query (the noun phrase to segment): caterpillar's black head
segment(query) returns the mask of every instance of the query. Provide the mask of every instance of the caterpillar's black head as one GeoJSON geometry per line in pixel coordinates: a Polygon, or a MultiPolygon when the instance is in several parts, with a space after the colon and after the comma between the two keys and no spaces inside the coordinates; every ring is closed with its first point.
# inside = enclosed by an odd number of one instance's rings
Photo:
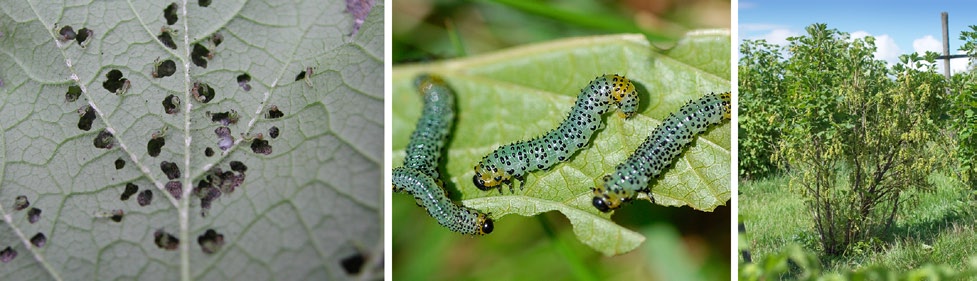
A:
{"type": "Polygon", "coordinates": [[[481,235],[490,234],[494,229],[494,227],[493,220],[490,218],[485,217],[479,226],[479,230],[481,235]]]}
{"type": "Polygon", "coordinates": [[[605,213],[610,211],[611,209],[606,202],[603,197],[594,197],[592,203],[594,207],[600,211],[605,213]]]}

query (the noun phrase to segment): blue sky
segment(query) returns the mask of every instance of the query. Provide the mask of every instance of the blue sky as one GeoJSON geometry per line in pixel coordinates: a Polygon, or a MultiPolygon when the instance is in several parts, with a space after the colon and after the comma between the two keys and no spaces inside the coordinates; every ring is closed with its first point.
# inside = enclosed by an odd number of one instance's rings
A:
{"type": "MultiPolygon", "coordinates": [[[[897,61],[899,55],[914,52],[922,52],[927,50],[942,52],[942,29],[940,19],[940,13],[945,11],[949,13],[949,33],[951,54],[956,54],[962,43],[958,38],[962,30],[969,30],[968,26],[977,24],[977,1],[803,1],[739,0],[739,39],[766,39],[773,43],[786,44],[786,37],[806,34],[804,28],[813,23],[825,23],[831,28],[850,33],[855,37],[870,35],[876,37],[877,52],[875,57],[891,62],[897,61]]],[[[950,66],[954,72],[966,69],[967,59],[953,59],[950,66]]]]}

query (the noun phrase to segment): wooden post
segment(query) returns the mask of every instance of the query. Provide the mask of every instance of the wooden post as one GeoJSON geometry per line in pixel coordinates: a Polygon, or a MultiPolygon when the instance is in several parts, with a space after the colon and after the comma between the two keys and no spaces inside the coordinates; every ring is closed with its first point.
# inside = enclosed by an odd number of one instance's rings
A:
{"type": "Polygon", "coordinates": [[[950,64],[949,41],[948,34],[948,12],[942,12],[941,14],[943,37],[943,47],[944,65],[944,69],[945,77],[948,81],[951,79],[950,64]]]}

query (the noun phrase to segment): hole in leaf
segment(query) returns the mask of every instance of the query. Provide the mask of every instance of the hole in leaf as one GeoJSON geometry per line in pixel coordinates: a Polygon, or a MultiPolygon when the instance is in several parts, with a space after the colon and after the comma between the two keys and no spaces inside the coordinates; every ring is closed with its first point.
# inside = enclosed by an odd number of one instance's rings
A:
{"type": "Polygon", "coordinates": [[[220,32],[216,32],[211,36],[211,40],[214,44],[215,47],[220,45],[223,42],[224,38],[220,32]]]}
{"type": "Polygon", "coordinates": [[[94,146],[97,148],[109,149],[113,148],[114,138],[113,134],[104,129],[96,136],[96,137],[93,141],[94,146]]]}
{"type": "Polygon", "coordinates": [[[35,208],[32,207],[27,213],[27,216],[29,223],[33,224],[39,221],[41,213],[42,213],[41,209],[35,208]]]}
{"type": "Polygon", "coordinates": [[[243,173],[247,171],[247,166],[241,162],[239,161],[232,161],[229,163],[232,170],[238,172],[243,173]]]}
{"type": "MultiPolygon", "coordinates": [[[[298,81],[303,79],[306,78],[307,72],[306,74],[306,70],[303,70],[296,76],[295,81],[298,81]]],[[[311,74],[308,75],[311,76],[311,74]]]]}
{"type": "Polygon", "coordinates": [[[153,70],[152,75],[155,78],[161,78],[170,76],[174,74],[176,70],[176,65],[174,61],[169,59],[155,65],[155,69],[153,70]]]}
{"type": "Polygon", "coordinates": [[[280,132],[279,128],[276,126],[271,126],[273,127],[269,128],[269,136],[274,139],[278,137],[280,132]]]}
{"type": "Polygon", "coordinates": [[[275,105],[271,105],[266,116],[267,118],[272,119],[276,119],[284,116],[283,112],[279,110],[279,108],[275,105]]]}
{"type": "Polygon", "coordinates": [[[178,200],[182,198],[182,183],[179,181],[169,181],[165,186],[165,188],[174,198],[178,200]]]}
{"type": "Polygon", "coordinates": [[[40,248],[43,247],[46,243],[46,236],[42,233],[39,232],[30,239],[31,243],[34,247],[40,248]]]}
{"type": "Polygon", "coordinates": [[[357,274],[361,271],[365,261],[365,259],[362,253],[357,253],[353,255],[345,258],[340,261],[341,265],[347,274],[352,275],[357,274]]]}
{"type": "Polygon", "coordinates": [[[213,99],[215,95],[215,90],[206,83],[201,83],[195,82],[193,88],[191,89],[191,93],[197,101],[204,102],[202,103],[207,103],[213,99]]]}
{"type": "Polygon", "coordinates": [[[272,148],[269,144],[268,141],[261,139],[254,139],[251,145],[251,149],[252,149],[254,153],[265,154],[263,155],[268,155],[272,153],[272,148]]]}
{"type": "Polygon", "coordinates": [[[8,246],[0,252],[0,262],[7,263],[14,259],[17,255],[17,252],[10,247],[8,246]]]}
{"type": "Polygon", "coordinates": [[[103,87],[110,92],[119,95],[124,94],[128,90],[130,83],[128,79],[124,78],[122,72],[117,69],[111,69],[106,75],[107,80],[103,83],[103,87]]]}
{"type": "Polygon", "coordinates": [[[369,14],[374,4],[374,1],[364,0],[346,0],[347,8],[346,10],[352,14],[354,18],[353,29],[349,36],[355,36],[358,32],[360,28],[369,14]]]}
{"type": "Polygon", "coordinates": [[[76,34],[72,27],[70,25],[66,25],[61,28],[58,32],[60,36],[59,35],[59,39],[61,42],[65,42],[70,40],[74,40],[76,36],[76,34]]]}
{"type": "Polygon", "coordinates": [[[211,3],[213,1],[209,0],[199,0],[198,3],[199,6],[204,7],[208,7],[211,3]]]}
{"type": "Polygon", "coordinates": [[[169,250],[176,250],[179,245],[179,240],[173,235],[166,232],[162,229],[158,229],[154,234],[155,240],[154,238],[155,243],[159,248],[169,250]]]}
{"type": "Polygon", "coordinates": [[[151,190],[149,189],[148,189],[141,192],[137,195],[137,202],[139,205],[144,207],[152,203],[153,194],[151,190]]]}
{"type": "Polygon", "coordinates": [[[109,217],[112,221],[117,222],[117,223],[122,221],[124,217],[124,211],[120,209],[115,209],[110,212],[110,217],[109,217]]]}
{"type": "Polygon", "coordinates": [[[239,119],[239,114],[234,110],[229,110],[231,111],[214,113],[206,112],[211,116],[212,122],[220,123],[222,126],[227,126],[231,124],[235,124],[239,119]]]}
{"type": "Polygon", "coordinates": [[[88,131],[91,129],[93,122],[96,118],[96,114],[94,109],[89,105],[85,105],[78,110],[80,117],[79,121],[77,125],[78,128],[84,131],[88,131]]]}
{"type": "Polygon", "coordinates": [[[16,197],[14,205],[14,210],[18,211],[22,210],[30,206],[30,203],[27,197],[23,195],[20,195],[16,197]]]}
{"type": "Polygon", "coordinates": [[[121,158],[117,158],[117,159],[114,164],[115,164],[115,168],[118,170],[124,168],[126,161],[124,160],[120,157],[121,158]]]}
{"type": "Polygon", "coordinates": [[[214,151],[213,150],[211,147],[207,147],[205,150],[205,156],[210,157],[214,155],[214,151]]]}
{"type": "Polygon", "coordinates": [[[119,200],[125,201],[127,200],[138,191],[138,186],[132,183],[127,183],[125,189],[121,195],[119,200]]]}
{"type": "Polygon", "coordinates": [[[80,87],[76,85],[70,85],[65,95],[65,101],[68,102],[72,102],[76,101],[82,92],[81,91],[80,87]]]}
{"type": "Polygon", "coordinates": [[[176,50],[177,46],[175,42],[172,37],[172,33],[169,29],[164,27],[160,34],[156,38],[165,46],[171,49],[176,50]]]}
{"type": "Polygon", "coordinates": [[[172,25],[176,23],[178,19],[177,13],[177,9],[178,7],[176,3],[171,3],[171,4],[167,6],[164,10],[164,17],[166,20],[168,25],[172,25]]]}
{"type": "Polygon", "coordinates": [[[240,87],[245,91],[250,91],[251,87],[249,83],[251,80],[250,74],[245,73],[238,76],[237,77],[237,81],[240,87]]]}
{"type": "Polygon", "coordinates": [[[233,145],[234,141],[233,137],[231,135],[230,129],[227,127],[218,127],[215,132],[219,139],[218,144],[219,150],[226,151],[233,145]]]}
{"type": "Polygon", "coordinates": [[[160,165],[161,169],[168,178],[170,180],[181,177],[180,176],[180,171],[176,164],[172,162],[164,161],[162,161],[160,165]]]}
{"type": "Polygon", "coordinates": [[[191,59],[194,64],[202,68],[206,68],[208,63],[207,59],[211,56],[210,51],[205,47],[199,43],[195,43],[191,53],[191,59]]]}
{"type": "Polygon", "coordinates": [[[200,198],[201,206],[202,210],[201,215],[206,217],[206,210],[209,210],[212,202],[221,196],[221,191],[210,183],[214,180],[211,178],[219,178],[208,174],[207,178],[200,180],[197,185],[194,189],[194,195],[200,198]]]}
{"type": "Polygon", "coordinates": [[[208,229],[204,234],[198,237],[198,243],[201,247],[204,253],[208,254],[212,254],[220,250],[220,249],[224,243],[224,237],[222,234],[218,233],[212,229],[208,229]]]}
{"type": "Polygon", "coordinates": [[[176,96],[171,94],[172,95],[167,96],[162,102],[164,109],[167,114],[175,114],[179,112],[179,106],[181,102],[179,98],[179,97],[176,96]]]}
{"type": "Polygon", "coordinates": [[[79,30],[77,35],[75,39],[79,46],[85,47],[90,41],[89,42],[89,37],[93,37],[94,33],[93,30],[87,28],[83,28],[79,30]]]}
{"type": "Polygon", "coordinates": [[[151,157],[157,157],[161,153],[161,149],[165,144],[165,132],[164,134],[165,129],[153,133],[147,145],[148,152],[151,157]]]}

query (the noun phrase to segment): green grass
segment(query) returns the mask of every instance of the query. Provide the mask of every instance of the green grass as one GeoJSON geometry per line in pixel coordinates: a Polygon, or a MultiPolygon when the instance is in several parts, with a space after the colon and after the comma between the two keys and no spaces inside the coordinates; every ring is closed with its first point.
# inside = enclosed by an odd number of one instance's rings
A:
{"type": "MultiPolygon", "coordinates": [[[[930,192],[911,191],[903,195],[903,199],[909,199],[900,212],[894,227],[882,240],[884,246],[876,250],[867,247],[860,251],[856,250],[840,257],[821,257],[825,274],[842,273],[868,267],[882,267],[898,271],[906,271],[930,264],[945,265],[956,270],[967,268],[969,259],[977,256],[977,234],[974,230],[977,225],[977,205],[968,198],[969,190],[954,179],[935,172],[928,178],[936,187],[930,192]]],[[[740,217],[747,229],[746,241],[753,254],[754,261],[762,260],[765,256],[778,253],[787,245],[796,244],[813,253],[820,253],[819,240],[810,214],[800,195],[788,189],[788,177],[774,177],[767,179],[741,183],[739,200],[740,217]]]]}

